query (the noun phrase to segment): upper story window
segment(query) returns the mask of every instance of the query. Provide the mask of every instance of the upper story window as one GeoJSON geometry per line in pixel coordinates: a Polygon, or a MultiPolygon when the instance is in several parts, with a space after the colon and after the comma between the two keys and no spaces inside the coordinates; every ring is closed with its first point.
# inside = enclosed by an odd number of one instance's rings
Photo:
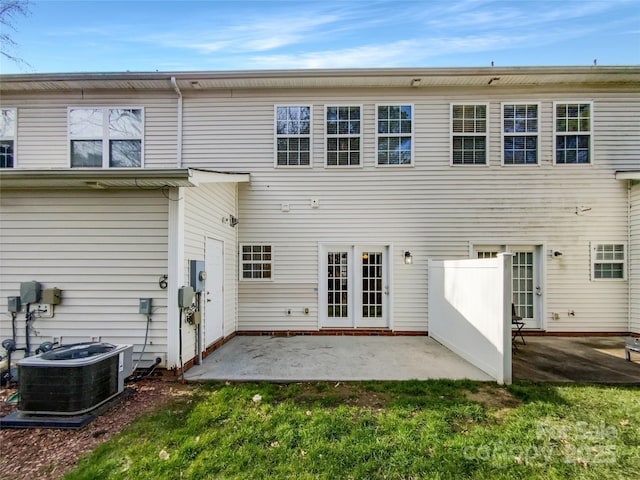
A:
{"type": "Polygon", "coordinates": [[[487,112],[488,108],[486,104],[455,104],[451,105],[452,165],[487,165],[487,112]]]}
{"type": "Polygon", "coordinates": [[[538,116],[539,108],[537,104],[503,104],[503,165],[538,165],[538,135],[539,121],[538,116]]]}
{"type": "Polygon", "coordinates": [[[139,108],[69,108],[70,167],[122,168],[142,166],[143,110],[139,108]]]}
{"type": "Polygon", "coordinates": [[[597,243],[592,243],[592,278],[596,280],[605,279],[625,279],[625,244],[597,243]]]}
{"type": "Polygon", "coordinates": [[[362,142],[361,125],[361,106],[326,106],[326,162],[327,166],[357,166],[361,165],[361,146],[362,142]]]}
{"type": "Polygon", "coordinates": [[[309,166],[311,153],[311,106],[276,106],[276,141],[277,145],[276,156],[276,162],[277,166],[309,166]]]}
{"type": "Polygon", "coordinates": [[[413,105],[378,105],[376,110],[377,132],[377,165],[413,165],[413,117],[412,113],[413,109],[413,105]]]}
{"type": "Polygon", "coordinates": [[[9,109],[3,108],[0,112],[0,168],[13,168],[14,166],[15,143],[16,131],[16,109],[9,109]]]}
{"type": "Polygon", "coordinates": [[[555,164],[591,164],[592,113],[592,106],[591,102],[578,103],[565,103],[555,102],[554,107],[555,156],[555,164]]]}

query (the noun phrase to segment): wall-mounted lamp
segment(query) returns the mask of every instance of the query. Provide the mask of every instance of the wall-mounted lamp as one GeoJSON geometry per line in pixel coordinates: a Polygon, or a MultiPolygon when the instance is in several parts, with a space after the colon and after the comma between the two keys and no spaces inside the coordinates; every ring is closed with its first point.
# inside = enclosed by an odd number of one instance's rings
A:
{"type": "Polygon", "coordinates": [[[551,250],[549,250],[548,253],[549,257],[558,257],[563,255],[563,253],[559,251],[551,250]]]}
{"type": "Polygon", "coordinates": [[[236,216],[230,215],[229,218],[229,223],[231,227],[235,227],[239,222],[239,221],[236,216]]]}
{"type": "Polygon", "coordinates": [[[405,251],[404,254],[404,264],[408,264],[406,265],[412,264],[412,255],[410,251],[405,251]]]}

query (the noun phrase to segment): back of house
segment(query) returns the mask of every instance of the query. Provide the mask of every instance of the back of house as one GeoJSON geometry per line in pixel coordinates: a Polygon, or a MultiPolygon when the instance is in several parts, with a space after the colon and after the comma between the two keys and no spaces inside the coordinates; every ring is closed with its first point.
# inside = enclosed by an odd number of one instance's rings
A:
{"type": "Polygon", "coordinates": [[[200,361],[203,356],[235,334],[426,334],[429,328],[427,260],[489,258],[504,252],[512,253],[512,304],[529,331],[552,334],[640,332],[640,67],[597,67],[553,67],[4,75],[0,79],[1,122],[0,183],[0,335],[34,351],[42,342],[65,343],[92,340],[134,344],[134,358],[177,371],[200,361]],[[60,304],[45,304],[40,298],[12,307],[24,283],[35,281],[44,289],[59,288],[60,304]]]}

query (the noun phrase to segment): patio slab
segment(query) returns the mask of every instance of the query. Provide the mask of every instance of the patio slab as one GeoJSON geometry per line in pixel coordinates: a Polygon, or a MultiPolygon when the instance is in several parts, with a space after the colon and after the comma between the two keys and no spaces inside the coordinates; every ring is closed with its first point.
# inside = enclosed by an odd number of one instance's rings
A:
{"type": "Polygon", "coordinates": [[[486,381],[495,381],[489,375],[461,358],[431,338],[424,336],[290,336],[236,336],[205,359],[202,364],[185,371],[185,379],[189,381],[261,381],[280,382],[303,381],[344,381],[385,380],[468,379],[486,381]]]}
{"type": "Polygon", "coordinates": [[[524,380],[538,382],[566,382],[624,384],[640,384],[640,355],[632,353],[632,362],[626,361],[624,351],[625,337],[571,337],[525,336],[526,345],[518,344],[513,353],[513,380],[524,380]]]}

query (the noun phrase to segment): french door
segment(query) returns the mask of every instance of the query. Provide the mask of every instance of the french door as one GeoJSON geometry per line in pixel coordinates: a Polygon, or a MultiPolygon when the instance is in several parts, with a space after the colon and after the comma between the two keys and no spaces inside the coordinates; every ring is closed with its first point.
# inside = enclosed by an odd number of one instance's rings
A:
{"type": "Polygon", "coordinates": [[[512,263],[512,300],[517,315],[521,317],[525,323],[525,328],[542,328],[541,314],[542,310],[542,249],[542,245],[501,245],[481,246],[474,246],[477,258],[489,258],[494,257],[501,252],[509,252],[513,254],[512,263]]]}
{"type": "Polygon", "coordinates": [[[364,245],[325,245],[320,247],[319,312],[320,327],[329,328],[384,328],[389,326],[389,299],[388,246],[364,245]]]}

